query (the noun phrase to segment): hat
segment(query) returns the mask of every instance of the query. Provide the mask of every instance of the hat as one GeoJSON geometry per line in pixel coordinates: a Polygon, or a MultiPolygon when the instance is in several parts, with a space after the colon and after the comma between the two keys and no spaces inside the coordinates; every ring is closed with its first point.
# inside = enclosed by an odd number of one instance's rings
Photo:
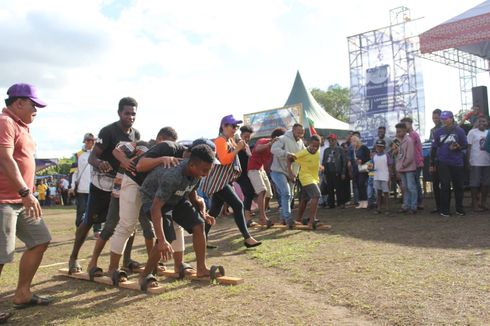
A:
{"type": "Polygon", "coordinates": [[[381,139],[378,139],[377,141],[376,139],[375,146],[378,146],[385,147],[386,145],[385,141],[381,139]]]}
{"type": "Polygon", "coordinates": [[[236,120],[233,115],[228,115],[224,117],[223,117],[221,121],[221,126],[225,124],[236,125],[241,124],[244,122],[241,120],[236,120]]]}
{"type": "Polygon", "coordinates": [[[336,140],[337,139],[337,135],[333,133],[331,134],[329,134],[327,138],[327,139],[331,139],[336,140]]]}
{"type": "Polygon", "coordinates": [[[189,145],[188,150],[190,150],[194,147],[198,145],[206,145],[210,147],[212,151],[215,151],[215,144],[211,140],[204,138],[199,138],[195,140],[194,140],[190,146],[189,145]]]}
{"type": "Polygon", "coordinates": [[[91,133],[87,133],[84,135],[83,142],[85,142],[87,140],[95,140],[95,136],[91,133]]]}
{"type": "Polygon", "coordinates": [[[32,85],[23,83],[13,84],[8,90],[7,93],[9,97],[9,98],[20,97],[24,97],[28,98],[34,103],[36,107],[40,107],[41,108],[46,106],[47,104],[43,101],[37,97],[36,91],[36,87],[32,85]]]}
{"type": "Polygon", "coordinates": [[[443,111],[440,116],[441,120],[446,120],[448,119],[453,118],[453,113],[450,111],[443,111]]]}

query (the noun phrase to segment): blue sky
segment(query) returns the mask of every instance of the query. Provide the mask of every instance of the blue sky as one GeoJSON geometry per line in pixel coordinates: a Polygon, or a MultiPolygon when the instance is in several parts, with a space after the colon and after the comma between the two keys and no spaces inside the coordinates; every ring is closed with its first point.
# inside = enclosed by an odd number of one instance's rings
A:
{"type": "MultiPolygon", "coordinates": [[[[83,134],[87,132],[97,133],[102,127],[116,120],[117,103],[122,96],[133,96],[140,104],[135,126],[145,139],[153,138],[161,127],[171,125],[177,130],[181,139],[215,136],[222,116],[232,113],[236,115],[279,107],[287,100],[297,69],[301,73],[306,86],[326,89],[331,83],[349,87],[348,51],[346,37],[388,25],[390,9],[402,5],[409,7],[413,18],[425,17],[414,26],[422,32],[476,5],[482,1],[349,1],[337,2],[308,0],[228,1],[162,1],[140,0],[111,1],[107,0],[81,1],[0,1],[0,48],[0,92],[5,95],[8,87],[15,82],[29,82],[36,85],[49,106],[41,110],[31,128],[37,143],[37,157],[66,157],[80,148],[83,134]]],[[[423,70],[427,111],[439,107],[457,111],[459,107],[458,71],[435,63],[423,62],[423,70]]],[[[488,75],[478,76],[481,84],[488,84],[488,75]]]]}

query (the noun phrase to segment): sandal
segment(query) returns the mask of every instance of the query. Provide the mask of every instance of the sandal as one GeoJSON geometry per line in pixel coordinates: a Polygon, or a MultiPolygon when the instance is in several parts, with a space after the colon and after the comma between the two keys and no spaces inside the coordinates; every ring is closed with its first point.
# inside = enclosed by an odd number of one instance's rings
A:
{"type": "Polygon", "coordinates": [[[225,271],[223,266],[221,265],[212,265],[210,269],[210,277],[211,281],[213,281],[217,280],[217,277],[221,276],[225,276],[225,271]],[[217,271],[219,271],[219,276],[217,276],[217,271]]]}
{"type": "Polygon", "coordinates": [[[122,270],[115,270],[112,274],[111,278],[114,286],[118,286],[120,282],[127,282],[128,278],[128,276],[126,272],[122,270]]]}
{"type": "Polygon", "coordinates": [[[45,306],[50,304],[53,300],[50,298],[45,297],[41,297],[35,294],[33,294],[31,298],[28,302],[19,304],[15,304],[13,305],[15,309],[24,309],[29,307],[38,306],[45,306]]]}
{"type": "Polygon", "coordinates": [[[131,273],[133,273],[137,270],[141,268],[142,265],[138,262],[133,260],[130,260],[124,267],[125,270],[131,273]]]}
{"type": "Polygon", "coordinates": [[[154,275],[152,274],[148,274],[143,280],[141,284],[140,282],[140,287],[141,291],[146,292],[147,292],[148,288],[151,288],[158,287],[158,281],[154,275]],[[153,286],[148,286],[153,283],[153,286]]]}
{"type": "Polygon", "coordinates": [[[88,272],[89,277],[90,281],[94,281],[94,278],[97,277],[102,277],[103,275],[103,271],[100,267],[95,266],[91,268],[90,268],[88,272]]]}
{"type": "Polygon", "coordinates": [[[79,273],[82,271],[82,267],[78,261],[79,260],[74,260],[69,262],[68,273],[70,275],[77,273],[79,273]]]}
{"type": "Polygon", "coordinates": [[[0,312],[0,324],[2,324],[6,323],[9,318],[14,314],[10,312],[0,312]]]}
{"type": "Polygon", "coordinates": [[[191,265],[187,263],[182,263],[179,268],[179,274],[178,279],[184,279],[186,274],[185,273],[186,270],[195,270],[192,265],[191,265]]]}

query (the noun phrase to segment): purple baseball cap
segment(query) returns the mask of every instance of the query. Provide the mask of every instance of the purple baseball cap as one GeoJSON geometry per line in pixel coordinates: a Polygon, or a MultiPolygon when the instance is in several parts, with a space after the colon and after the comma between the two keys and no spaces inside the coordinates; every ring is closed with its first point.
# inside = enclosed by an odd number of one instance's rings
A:
{"type": "Polygon", "coordinates": [[[441,114],[440,119],[442,120],[446,120],[452,118],[453,118],[453,113],[450,111],[443,111],[441,114]]]}
{"type": "Polygon", "coordinates": [[[46,106],[47,104],[43,101],[37,97],[37,92],[36,87],[30,84],[22,83],[18,83],[13,85],[8,89],[7,94],[9,98],[16,97],[23,97],[28,98],[34,103],[36,107],[40,107],[41,108],[46,106]]]}
{"type": "Polygon", "coordinates": [[[223,117],[221,121],[221,126],[225,124],[236,125],[241,124],[244,122],[241,120],[236,120],[233,115],[228,115],[224,117],[223,117]]]}

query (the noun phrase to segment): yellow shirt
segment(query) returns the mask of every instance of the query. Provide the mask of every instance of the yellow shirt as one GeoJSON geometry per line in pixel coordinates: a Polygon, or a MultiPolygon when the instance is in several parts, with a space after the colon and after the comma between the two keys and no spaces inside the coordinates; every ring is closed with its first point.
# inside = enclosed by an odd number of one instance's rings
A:
{"type": "Polygon", "coordinates": [[[311,154],[307,149],[305,149],[295,153],[296,158],[296,162],[300,165],[299,178],[302,186],[308,186],[306,185],[317,183],[318,185],[320,181],[319,178],[320,157],[320,153],[318,150],[315,154],[311,154]]]}
{"type": "Polygon", "coordinates": [[[45,200],[46,198],[46,194],[47,188],[48,188],[46,184],[39,184],[37,187],[38,196],[39,200],[45,200]]]}

